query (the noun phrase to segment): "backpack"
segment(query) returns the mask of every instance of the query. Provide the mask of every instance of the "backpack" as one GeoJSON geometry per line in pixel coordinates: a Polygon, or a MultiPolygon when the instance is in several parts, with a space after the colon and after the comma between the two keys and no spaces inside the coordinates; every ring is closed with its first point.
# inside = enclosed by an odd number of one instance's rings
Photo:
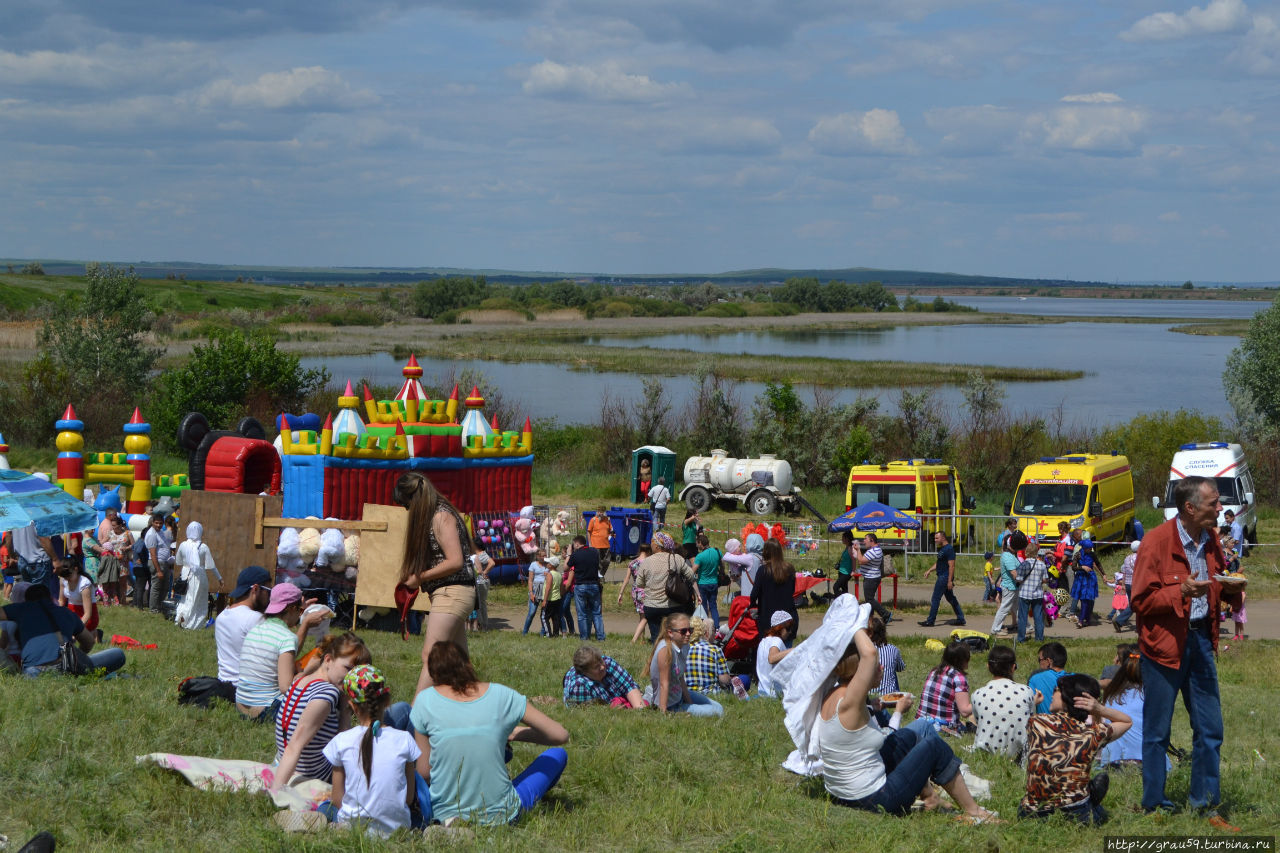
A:
{"type": "Polygon", "coordinates": [[[960,642],[965,644],[971,652],[983,652],[988,650],[990,635],[971,629],[956,629],[951,632],[950,637],[951,642],[960,642]]]}
{"type": "Polygon", "coordinates": [[[132,559],[135,566],[147,567],[149,560],[149,551],[145,543],[145,532],[142,535],[136,538],[132,545],[132,559]]]}

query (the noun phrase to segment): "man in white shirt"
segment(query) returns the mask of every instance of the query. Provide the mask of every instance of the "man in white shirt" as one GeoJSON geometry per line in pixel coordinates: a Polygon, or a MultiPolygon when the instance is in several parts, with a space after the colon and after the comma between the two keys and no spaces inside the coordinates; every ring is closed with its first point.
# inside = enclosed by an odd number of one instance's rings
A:
{"type": "Polygon", "coordinates": [[[656,526],[665,526],[666,509],[672,494],[665,484],[665,477],[659,477],[656,485],[651,488],[648,493],[648,498],[655,517],[656,526]]]}

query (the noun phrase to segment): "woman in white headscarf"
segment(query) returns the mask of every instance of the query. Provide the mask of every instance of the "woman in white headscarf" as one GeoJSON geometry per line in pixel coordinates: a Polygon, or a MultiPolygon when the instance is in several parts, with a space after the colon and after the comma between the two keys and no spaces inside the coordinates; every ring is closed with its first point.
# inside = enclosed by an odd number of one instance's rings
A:
{"type": "Polygon", "coordinates": [[[186,540],[178,546],[175,562],[181,573],[181,580],[187,583],[185,594],[175,613],[175,623],[187,629],[197,629],[205,627],[208,615],[209,581],[208,572],[212,572],[221,586],[222,579],[207,545],[202,541],[203,529],[199,522],[190,522],[186,529],[186,540]]]}

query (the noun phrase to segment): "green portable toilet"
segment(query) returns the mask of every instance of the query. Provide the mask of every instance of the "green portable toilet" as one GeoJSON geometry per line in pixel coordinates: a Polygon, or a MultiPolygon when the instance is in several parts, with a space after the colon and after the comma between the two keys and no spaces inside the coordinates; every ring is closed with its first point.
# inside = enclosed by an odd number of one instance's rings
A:
{"type": "Polygon", "coordinates": [[[675,486],[676,454],[667,447],[648,445],[635,449],[632,454],[630,497],[632,503],[641,504],[648,502],[648,491],[659,477],[665,478],[666,484],[674,496],[677,492],[675,486]]]}

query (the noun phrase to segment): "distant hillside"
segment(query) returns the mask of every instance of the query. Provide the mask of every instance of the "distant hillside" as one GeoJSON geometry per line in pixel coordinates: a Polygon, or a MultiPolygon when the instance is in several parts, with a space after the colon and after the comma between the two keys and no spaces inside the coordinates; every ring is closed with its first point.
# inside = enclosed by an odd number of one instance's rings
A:
{"type": "MultiPolygon", "coordinates": [[[[1020,287],[1105,286],[1104,282],[1086,282],[1057,279],[1029,279],[859,267],[836,269],[794,269],[770,268],[712,273],[680,273],[635,275],[550,271],[523,271],[437,267],[395,268],[373,267],[309,267],[222,265],[180,262],[132,262],[139,277],[165,279],[170,277],[209,281],[251,280],[264,284],[334,284],[339,282],[351,285],[408,284],[422,280],[456,275],[483,276],[492,282],[513,283],[567,279],[625,284],[686,284],[710,281],[723,284],[778,284],[789,278],[816,278],[823,282],[838,280],[853,282],[879,281],[887,286],[956,287],[1020,287]]],[[[84,274],[84,261],[38,260],[50,276],[77,276],[84,274]]],[[[0,266],[10,265],[19,270],[29,259],[0,259],[0,266]]]]}

